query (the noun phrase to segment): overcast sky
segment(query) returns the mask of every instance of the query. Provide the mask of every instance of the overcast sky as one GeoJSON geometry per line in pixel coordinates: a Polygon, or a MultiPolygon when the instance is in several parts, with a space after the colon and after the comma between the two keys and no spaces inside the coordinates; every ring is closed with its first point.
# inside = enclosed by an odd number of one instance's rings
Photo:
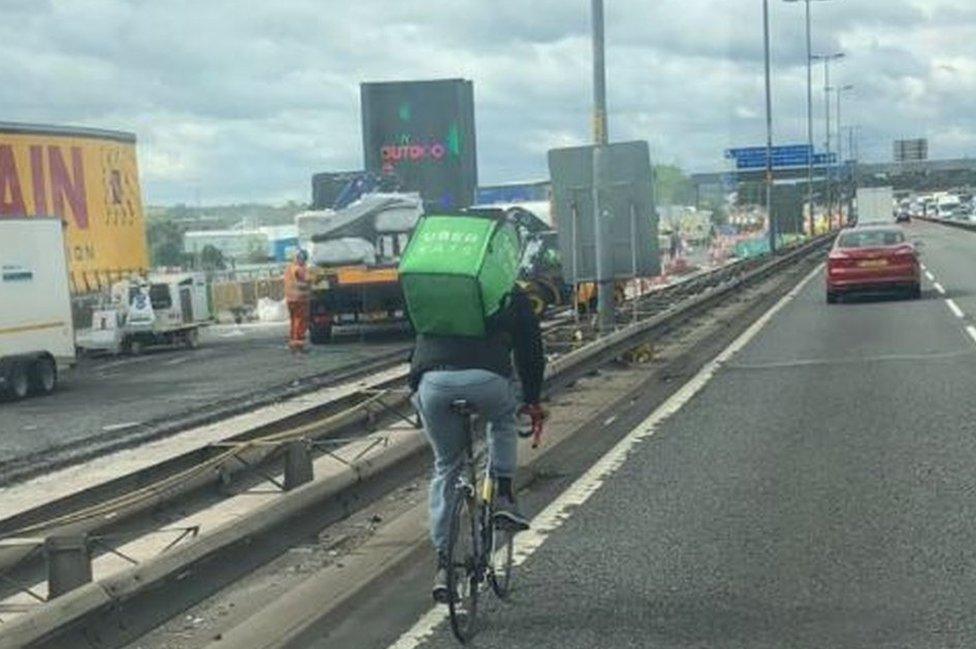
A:
{"type": "MultiPolygon", "coordinates": [[[[589,1],[573,0],[0,0],[0,120],[95,126],[136,132],[145,199],[150,204],[309,200],[309,177],[312,172],[361,168],[362,159],[358,85],[361,81],[461,77],[474,80],[481,184],[547,177],[545,152],[552,147],[582,143],[589,137],[591,90],[589,1]]],[[[677,162],[691,171],[721,169],[724,148],[764,142],[761,0],[606,0],[608,85],[611,139],[648,139],[656,162],[677,162]]],[[[844,122],[860,125],[862,158],[889,159],[894,137],[929,137],[932,157],[976,156],[976,0],[834,0],[814,3],[814,51],[845,51],[849,58],[835,68],[834,80],[858,86],[845,100],[844,122]]],[[[806,140],[803,5],[772,0],[775,139],[780,143],[806,140]]],[[[816,142],[824,142],[822,68],[815,69],[816,142]]]]}

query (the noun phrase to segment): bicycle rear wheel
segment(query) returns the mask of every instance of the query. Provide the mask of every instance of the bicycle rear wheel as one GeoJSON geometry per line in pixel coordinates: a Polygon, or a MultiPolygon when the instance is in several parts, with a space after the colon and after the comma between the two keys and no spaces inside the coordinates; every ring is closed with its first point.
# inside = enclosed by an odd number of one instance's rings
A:
{"type": "Polygon", "coordinates": [[[453,633],[461,643],[465,643],[472,638],[475,632],[479,592],[479,580],[478,571],[479,543],[476,519],[471,507],[473,500],[467,494],[459,493],[453,508],[448,543],[448,554],[447,577],[449,593],[448,607],[450,620],[453,633]]]}
{"type": "Polygon", "coordinates": [[[493,591],[500,600],[507,600],[510,594],[513,570],[514,546],[514,534],[510,531],[493,528],[494,539],[491,560],[490,581],[493,591]]]}

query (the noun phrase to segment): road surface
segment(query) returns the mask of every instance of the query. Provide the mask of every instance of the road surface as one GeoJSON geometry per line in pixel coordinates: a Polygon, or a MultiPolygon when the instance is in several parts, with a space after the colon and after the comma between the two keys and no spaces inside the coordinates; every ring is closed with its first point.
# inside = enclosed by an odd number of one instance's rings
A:
{"type": "Polygon", "coordinates": [[[48,397],[0,403],[0,463],[65,445],[76,444],[97,436],[118,435],[186,413],[207,408],[217,403],[263,392],[310,375],[353,366],[371,358],[409,345],[409,338],[401,334],[374,334],[366,338],[354,335],[340,337],[331,345],[311,346],[309,355],[294,357],[286,347],[287,323],[242,325],[217,325],[203,329],[198,350],[157,348],[142,355],[82,359],[75,368],[65,373],[56,393],[48,397]]]}
{"type": "MultiPolygon", "coordinates": [[[[483,630],[474,642],[481,649],[590,649],[594,647],[764,647],[967,647],[976,645],[976,356],[976,293],[976,235],[918,222],[909,227],[910,236],[924,241],[923,260],[928,271],[922,300],[870,299],[826,306],[822,270],[710,375],[697,376],[699,391],[679,390],[680,409],[627,437],[603,471],[590,471],[536,519],[536,530],[521,537],[528,556],[520,569],[513,604],[503,605],[486,595],[483,630]]],[[[440,613],[428,613],[430,566],[417,566],[368,603],[370,624],[355,615],[309,645],[375,647],[442,649],[457,647],[440,613]]]]}

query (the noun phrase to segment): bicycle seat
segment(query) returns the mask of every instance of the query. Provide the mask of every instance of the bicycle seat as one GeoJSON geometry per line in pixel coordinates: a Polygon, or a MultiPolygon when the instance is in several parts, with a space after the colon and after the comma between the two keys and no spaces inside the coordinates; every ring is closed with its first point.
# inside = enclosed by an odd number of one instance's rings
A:
{"type": "Polygon", "coordinates": [[[477,413],[477,408],[465,399],[458,399],[451,402],[451,410],[457,414],[464,416],[469,416],[477,413]]]}

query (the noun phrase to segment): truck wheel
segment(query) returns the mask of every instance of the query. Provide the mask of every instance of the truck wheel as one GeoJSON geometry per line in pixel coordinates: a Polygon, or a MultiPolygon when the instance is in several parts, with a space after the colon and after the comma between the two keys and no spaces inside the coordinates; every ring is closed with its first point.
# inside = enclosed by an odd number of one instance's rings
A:
{"type": "Polygon", "coordinates": [[[326,325],[312,325],[309,329],[309,339],[312,344],[321,345],[329,343],[332,336],[332,324],[326,325]]]}
{"type": "Polygon", "coordinates": [[[21,399],[26,397],[29,393],[29,380],[27,368],[27,364],[23,362],[15,362],[8,371],[7,382],[7,390],[10,396],[15,399],[21,399]]]}
{"type": "Polygon", "coordinates": [[[55,362],[51,359],[47,357],[42,357],[35,360],[31,365],[29,375],[30,388],[33,393],[39,395],[47,395],[52,393],[56,387],[57,379],[57,370],[55,362]]]}

